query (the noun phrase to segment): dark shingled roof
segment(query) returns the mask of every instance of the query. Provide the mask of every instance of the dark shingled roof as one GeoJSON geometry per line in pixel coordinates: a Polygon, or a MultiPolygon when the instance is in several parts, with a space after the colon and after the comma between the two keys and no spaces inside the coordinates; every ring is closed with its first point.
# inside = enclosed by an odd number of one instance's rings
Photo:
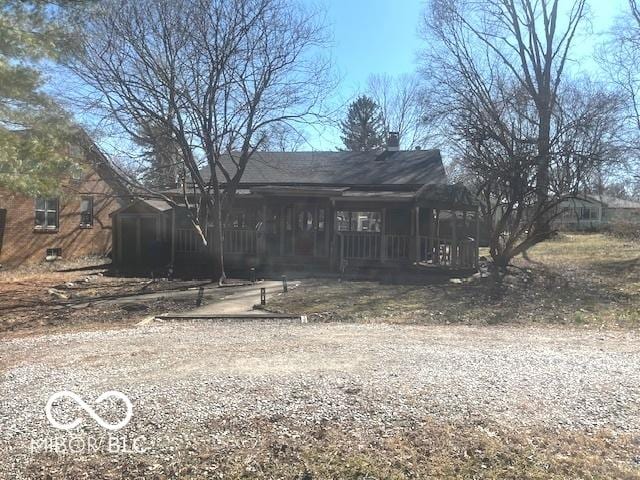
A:
{"type": "MultiPolygon", "coordinates": [[[[395,152],[383,151],[361,152],[256,152],[248,163],[241,183],[247,185],[319,185],[334,186],[343,185],[366,186],[385,185],[410,186],[448,183],[439,150],[412,150],[395,152]]],[[[208,179],[208,167],[203,172],[204,177],[208,179]]],[[[231,160],[228,158],[224,161],[230,164],[231,160]]],[[[230,171],[235,171],[235,167],[230,167],[230,171]]]]}
{"type": "Polygon", "coordinates": [[[463,210],[479,206],[479,200],[461,183],[450,185],[431,185],[421,188],[416,195],[416,199],[419,205],[427,207],[453,208],[463,210]]]}

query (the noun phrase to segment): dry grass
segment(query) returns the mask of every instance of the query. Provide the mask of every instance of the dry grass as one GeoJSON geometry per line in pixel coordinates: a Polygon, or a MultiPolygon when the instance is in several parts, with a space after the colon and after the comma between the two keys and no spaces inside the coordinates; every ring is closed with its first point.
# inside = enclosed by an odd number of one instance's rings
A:
{"type": "Polygon", "coordinates": [[[285,296],[272,300],[267,308],[276,311],[308,315],[315,320],[338,321],[412,323],[508,324],[547,324],[640,327],[640,245],[600,234],[576,234],[562,236],[537,246],[524,258],[515,259],[515,268],[499,283],[492,278],[480,279],[469,279],[462,284],[452,284],[447,279],[425,285],[402,285],[377,282],[324,280],[309,283],[285,296]]]}
{"type": "Polygon", "coordinates": [[[529,253],[528,257],[530,261],[543,265],[550,269],[560,272],[577,281],[581,280],[587,283],[600,286],[612,292],[622,292],[629,295],[638,295],[640,291],[640,243],[634,242],[600,234],[565,234],[557,239],[536,246],[529,253]]]}
{"type": "MultiPolygon", "coordinates": [[[[391,434],[384,431],[346,432],[319,425],[307,431],[294,431],[287,437],[278,434],[278,425],[265,421],[251,426],[251,435],[232,449],[214,448],[205,441],[194,441],[191,448],[182,456],[158,457],[143,455],[130,455],[124,464],[119,456],[94,456],[82,462],[62,462],[54,456],[44,455],[34,458],[28,471],[31,478],[90,478],[87,472],[100,473],[100,478],[109,479],[123,478],[184,479],[204,478],[317,479],[408,479],[427,478],[450,479],[512,479],[525,480],[582,479],[640,479],[637,454],[639,446],[636,438],[605,431],[589,434],[566,431],[531,431],[518,433],[493,426],[424,422],[391,434]]],[[[229,419],[225,426],[234,425],[239,429],[247,428],[229,419]]]]}

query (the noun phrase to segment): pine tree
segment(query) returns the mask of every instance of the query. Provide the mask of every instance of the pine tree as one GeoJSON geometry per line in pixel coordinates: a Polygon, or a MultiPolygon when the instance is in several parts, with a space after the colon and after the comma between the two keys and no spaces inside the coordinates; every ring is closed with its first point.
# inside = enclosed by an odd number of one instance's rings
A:
{"type": "Polygon", "coordinates": [[[383,148],[385,143],[383,132],[384,131],[381,112],[377,104],[370,97],[362,95],[350,104],[348,111],[346,120],[341,122],[341,127],[342,133],[341,138],[347,150],[352,151],[368,151],[383,148]]]}
{"type": "Polygon", "coordinates": [[[171,133],[166,131],[162,124],[151,120],[142,122],[138,130],[138,135],[135,142],[142,147],[147,164],[142,173],[142,182],[149,187],[173,187],[177,183],[179,166],[182,164],[179,154],[179,149],[171,133]]]}
{"type": "Polygon", "coordinates": [[[68,143],[72,133],[69,119],[48,95],[42,92],[43,81],[37,66],[44,60],[55,61],[59,54],[68,47],[64,30],[56,18],[65,2],[54,5],[38,0],[0,0],[0,187],[13,191],[31,194],[54,193],[60,185],[60,179],[77,166],[69,154],[68,143]]]}

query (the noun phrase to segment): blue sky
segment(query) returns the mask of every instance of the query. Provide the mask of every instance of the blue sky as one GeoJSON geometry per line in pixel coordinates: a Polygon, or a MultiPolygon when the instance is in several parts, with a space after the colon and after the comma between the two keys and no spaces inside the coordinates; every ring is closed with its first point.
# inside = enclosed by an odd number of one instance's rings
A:
{"type": "MultiPolygon", "coordinates": [[[[328,28],[333,38],[332,54],[337,72],[341,80],[332,103],[339,105],[344,104],[365,89],[369,75],[379,73],[398,75],[415,71],[418,52],[426,47],[424,40],[418,34],[425,6],[425,0],[303,0],[315,5],[319,4],[326,12],[328,28]]],[[[601,35],[610,28],[615,17],[624,11],[627,0],[587,0],[591,9],[590,22],[576,39],[573,65],[592,74],[599,74],[598,67],[592,60],[593,49],[601,39],[601,35]]],[[[325,128],[322,132],[307,131],[307,144],[301,146],[302,149],[333,150],[342,145],[337,128],[325,128]]],[[[570,5],[573,0],[560,0],[560,5],[570,5]]],[[[108,144],[104,149],[109,150],[108,144]]]]}
{"type": "Polygon", "coordinates": [[[399,74],[413,71],[416,64],[416,54],[422,44],[418,36],[418,29],[423,9],[423,2],[415,0],[392,1],[388,0],[347,0],[327,2],[328,22],[332,28],[335,41],[334,55],[340,72],[346,76],[342,88],[348,91],[355,90],[364,85],[368,76],[374,73],[388,73],[399,74]]]}
{"type": "MultiPolygon", "coordinates": [[[[369,73],[385,73],[399,74],[413,71],[416,66],[416,53],[426,45],[418,34],[425,6],[424,0],[328,0],[323,3],[327,11],[327,20],[334,36],[334,55],[339,71],[345,75],[342,90],[346,92],[364,86],[369,73]]],[[[626,0],[590,0],[589,5],[591,10],[592,40],[608,29],[615,16],[623,12],[626,0]]],[[[586,55],[590,55],[593,45],[592,41],[583,34],[580,44],[580,51],[586,55]]],[[[559,2],[569,4],[566,0],[559,2]]]]}
{"type": "MultiPolygon", "coordinates": [[[[425,0],[326,0],[322,4],[326,10],[328,23],[334,37],[333,57],[342,81],[336,95],[338,101],[346,101],[364,89],[369,75],[375,73],[388,73],[394,75],[413,72],[417,65],[417,53],[426,46],[418,33],[425,6],[425,0]]],[[[591,25],[586,25],[576,42],[575,64],[588,70],[597,70],[590,57],[599,38],[611,25],[615,17],[624,11],[626,0],[591,0],[589,4],[591,25]]],[[[340,144],[338,131],[328,130],[320,135],[310,135],[308,148],[321,149],[333,149],[340,144]]],[[[570,4],[569,0],[561,0],[560,4],[570,4]]]]}

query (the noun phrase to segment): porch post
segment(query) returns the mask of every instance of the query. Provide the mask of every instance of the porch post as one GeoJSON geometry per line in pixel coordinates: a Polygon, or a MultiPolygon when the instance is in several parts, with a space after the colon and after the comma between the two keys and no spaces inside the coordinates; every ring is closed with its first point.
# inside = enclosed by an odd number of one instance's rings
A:
{"type": "Polygon", "coordinates": [[[477,270],[479,269],[479,247],[480,225],[480,208],[479,205],[476,209],[476,227],[475,250],[475,256],[474,265],[477,270]]]}
{"type": "Polygon", "coordinates": [[[440,255],[441,254],[440,247],[440,209],[436,209],[435,224],[435,236],[436,240],[435,249],[435,256],[434,263],[439,264],[441,260],[440,255]]]}
{"type": "Polygon", "coordinates": [[[421,258],[420,251],[420,224],[419,220],[420,216],[420,207],[416,205],[414,214],[415,218],[414,225],[415,223],[415,259],[416,263],[420,262],[421,258]]]}
{"type": "Polygon", "coordinates": [[[452,216],[452,235],[451,266],[457,266],[458,255],[457,248],[458,247],[457,242],[457,213],[455,210],[451,210],[452,216]]]}
{"type": "Polygon", "coordinates": [[[267,216],[268,214],[266,202],[262,205],[262,221],[260,231],[256,232],[257,251],[257,255],[259,263],[262,264],[265,256],[266,256],[266,247],[267,225],[267,216]]]}
{"type": "Polygon", "coordinates": [[[291,204],[291,254],[295,256],[297,251],[296,244],[296,233],[297,215],[298,213],[297,208],[297,204],[291,204]]]}
{"type": "Polygon", "coordinates": [[[280,239],[279,237],[280,245],[280,256],[284,256],[284,242],[285,230],[286,222],[284,216],[286,210],[284,206],[280,205],[280,239]]]}
{"type": "Polygon", "coordinates": [[[319,209],[317,203],[313,208],[312,230],[313,232],[313,256],[316,257],[317,255],[317,242],[319,214],[319,209]]]}
{"type": "Polygon", "coordinates": [[[175,206],[172,210],[171,231],[171,268],[175,270],[175,239],[176,227],[175,229],[176,224],[175,217],[175,206]]]}
{"type": "Polygon", "coordinates": [[[332,271],[335,267],[335,260],[336,240],[335,242],[336,234],[336,220],[335,201],[331,199],[325,218],[325,228],[326,242],[328,250],[329,258],[329,266],[332,271]]]}
{"type": "Polygon", "coordinates": [[[381,232],[380,255],[380,259],[383,264],[386,260],[387,247],[385,231],[386,233],[386,207],[383,207],[381,214],[382,219],[381,226],[381,232]]]}
{"type": "Polygon", "coordinates": [[[468,230],[467,221],[467,212],[465,209],[463,212],[463,224],[462,237],[463,243],[460,249],[461,259],[461,263],[463,267],[468,267],[472,263],[470,258],[471,252],[470,253],[471,248],[467,246],[467,242],[469,234],[468,230]]]}

